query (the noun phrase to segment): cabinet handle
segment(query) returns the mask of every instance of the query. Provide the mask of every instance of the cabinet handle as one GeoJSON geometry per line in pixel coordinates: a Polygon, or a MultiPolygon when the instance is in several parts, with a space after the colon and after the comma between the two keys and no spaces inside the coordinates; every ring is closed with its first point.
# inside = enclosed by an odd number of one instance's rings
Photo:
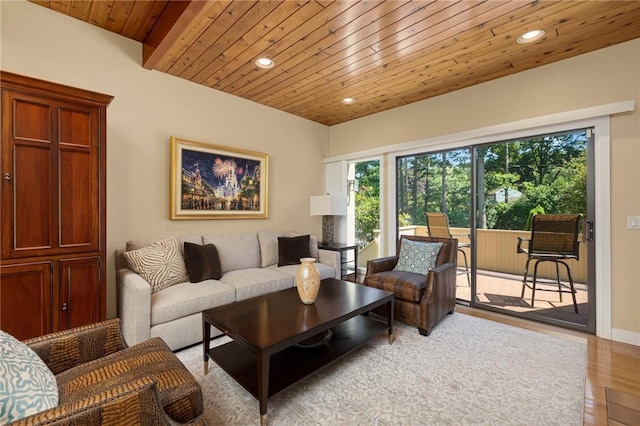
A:
{"type": "Polygon", "coordinates": [[[11,175],[9,173],[5,173],[3,177],[4,180],[9,182],[10,180],[11,182],[11,175]]]}
{"type": "Polygon", "coordinates": [[[64,303],[63,303],[62,307],[62,311],[66,311],[68,310],[68,306],[66,302],[64,303]]]}

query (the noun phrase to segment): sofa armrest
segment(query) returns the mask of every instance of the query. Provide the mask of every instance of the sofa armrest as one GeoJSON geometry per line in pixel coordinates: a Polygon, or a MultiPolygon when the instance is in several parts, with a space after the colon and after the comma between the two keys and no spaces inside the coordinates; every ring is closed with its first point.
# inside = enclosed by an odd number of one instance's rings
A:
{"type": "Polygon", "coordinates": [[[116,271],[117,301],[118,315],[122,322],[122,333],[126,342],[130,346],[144,341],[150,338],[151,318],[151,285],[139,275],[132,270],[127,268],[121,268],[116,271]]]}
{"type": "Polygon", "coordinates": [[[121,321],[117,318],[104,321],[42,336],[24,341],[45,363],[55,375],[84,363],[98,359],[126,348],[126,344],[121,333],[121,321]]]}
{"type": "MultiPolygon", "coordinates": [[[[159,401],[156,381],[150,375],[131,382],[117,386],[86,398],[58,406],[9,424],[13,426],[32,425],[83,425],[87,424],[94,425],[112,424],[117,419],[124,423],[137,424],[178,425],[183,423],[175,422],[165,413],[159,401]],[[122,418],[123,413],[126,413],[126,417],[122,418]]],[[[205,425],[204,421],[199,418],[187,424],[192,425],[205,425]]]]}
{"type": "Polygon", "coordinates": [[[322,263],[333,267],[335,271],[335,275],[334,278],[341,279],[341,268],[340,253],[336,251],[322,249],[318,249],[318,259],[319,263],[322,263]]]}
{"type": "Polygon", "coordinates": [[[390,257],[385,257],[371,260],[367,261],[367,267],[365,277],[376,273],[390,271],[396,266],[398,259],[396,256],[388,256],[390,257]]]}

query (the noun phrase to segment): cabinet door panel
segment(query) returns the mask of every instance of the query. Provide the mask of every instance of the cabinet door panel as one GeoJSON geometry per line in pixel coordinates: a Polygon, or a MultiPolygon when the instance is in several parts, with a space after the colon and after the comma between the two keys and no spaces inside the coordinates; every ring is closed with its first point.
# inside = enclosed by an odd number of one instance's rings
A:
{"type": "Polygon", "coordinates": [[[12,137],[17,140],[28,140],[46,142],[51,142],[52,123],[51,120],[51,108],[49,105],[28,101],[24,99],[13,99],[12,106],[13,118],[12,137]]]}
{"type": "Polygon", "coordinates": [[[98,250],[98,216],[94,212],[98,210],[97,179],[97,173],[91,159],[91,153],[87,151],[81,151],[60,149],[60,247],[75,247],[75,249],[98,250]]]}
{"type": "Polygon", "coordinates": [[[52,140],[53,130],[52,107],[41,100],[27,95],[2,91],[2,191],[2,258],[23,257],[51,249],[56,242],[54,225],[55,219],[56,187],[57,179],[53,174],[53,166],[55,162],[55,144],[52,140]]]}
{"type": "Polygon", "coordinates": [[[67,108],[61,108],[58,110],[59,130],[59,143],[62,144],[90,147],[92,144],[95,128],[95,120],[92,120],[92,114],[88,111],[74,110],[67,108]]]}
{"type": "Polygon", "coordinates": [[[52,332],[52,313],[51,309],[52,297],[52,266],[50,261],[41,263],[0,267],[0,328],[20,340],[31,338],[52,332]]]}
{"type": "Polygon", "coordinates": [[[102,298],[100,284],[100,261],[99,257],[84,258],[64,260],[60,260],[60,284],[61,288],[60,329],[67,329],[96,322],[102,320],[102,307],[99,302],[102,298]]]}
{"type": "Polygon", "coordinates": [[[63,106],[58,108],[59,150],[59,181],[60,195],[59,218],[60,230],[59,247],[71,249],[75,252],[82,251],[94,251],[99,249],[99,184],[100,180],[98,142],[98,118],[95,108],[81,108],[77,106],[63,106]]]}
{"type": "Polygon", "coordinates": [[[23,143],[16,141],[14,146],[13,153],[14,166],[12,179],[13,183],[13,203],[16,207],[11,213],[13,224],[13,241],[12,252],[20,251],[48,249],[54,245],[54,230],[52,226],[54,184],[51,167],[52,159],[52,152],[50,144],[39,144],[23,143]]]}

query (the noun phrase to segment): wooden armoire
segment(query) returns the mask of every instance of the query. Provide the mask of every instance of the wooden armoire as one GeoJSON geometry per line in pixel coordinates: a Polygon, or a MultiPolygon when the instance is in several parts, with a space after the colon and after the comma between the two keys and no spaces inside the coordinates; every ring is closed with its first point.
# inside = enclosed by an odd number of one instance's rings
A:
{"type": "Polygon", "coordinates": [[[11,73],[0,71],[1,115],[0,238],[0,328],[21,340],[106,319],[106,108],[114,97],[11,73]]]}

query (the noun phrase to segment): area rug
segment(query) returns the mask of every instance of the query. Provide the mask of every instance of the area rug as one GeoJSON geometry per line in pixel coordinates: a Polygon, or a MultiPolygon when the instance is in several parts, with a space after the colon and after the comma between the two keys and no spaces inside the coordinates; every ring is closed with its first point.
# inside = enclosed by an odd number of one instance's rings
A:
{"type": "MultiPolygon", "coordinates": [[[[395,322],[395,341],[391,346],[384,334],[337,362],[270,399],[268,403],[268,424],[274,425],[581,425],[586,367],[586,344],[530,331],[462,314],[457,313],[445,318],[428,337],[421,336],[415,328],[395,322]]],[[[258,425],[260,421],[258,402],[211,360],[209,375],[203,376],[202,347],[198,345],[177,354],[202,385],[205,402],[205,420],[210,425],[258,425]]]]}

